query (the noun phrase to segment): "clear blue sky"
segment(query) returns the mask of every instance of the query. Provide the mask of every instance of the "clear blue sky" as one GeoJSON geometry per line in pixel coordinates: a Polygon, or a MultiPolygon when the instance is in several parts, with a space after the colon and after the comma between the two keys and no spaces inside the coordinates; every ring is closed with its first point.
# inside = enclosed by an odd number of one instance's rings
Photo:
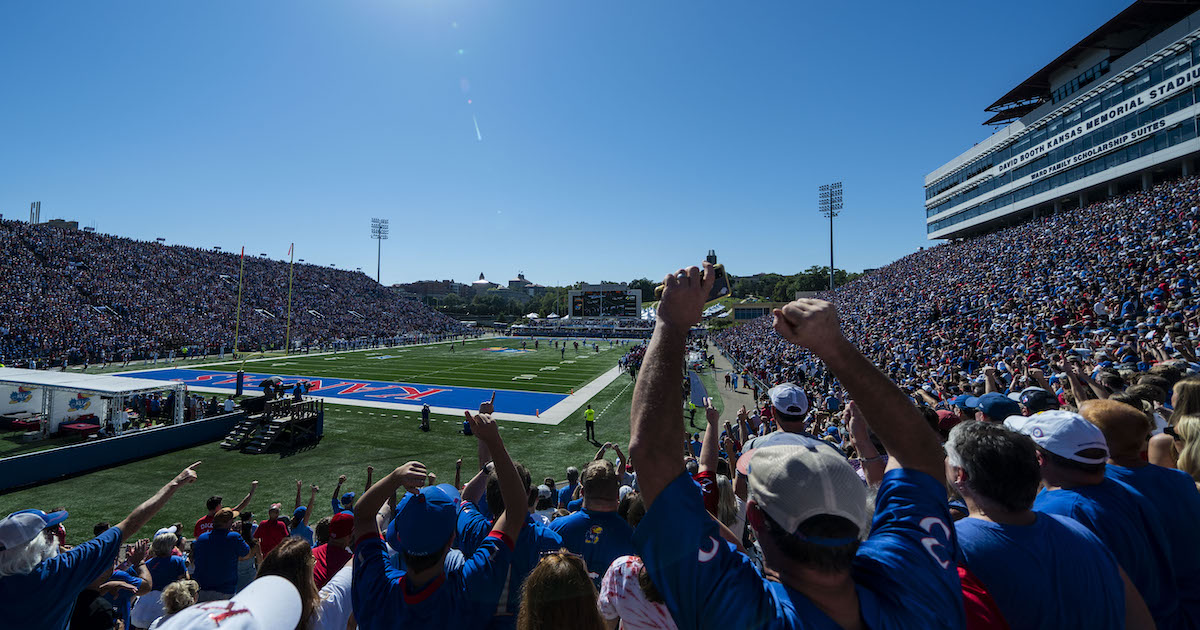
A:
{"type": "Polygon", "coordinates": [[[1128,0],[1022,0],[1001,5],[971,2],[837,2],[674,0],[442,0],[155,2],[6,2],[0,9],[0,51],[4,94],[0,112],[0,211],[8,218],[27,218],[29,201],[42,200],[42,219],[64,217],[119,235],[285,256],[290,241],[307,261],[375,272],[375,243],[368,238],[371,216],[391,218],[391,240],[384,244],[383,280],[509,278],[519,270],[543,284],[658,277],[715,249],[732,274],[791,273],[828,262],[828,227],[815,208],[818,184],[843,178],[846,208],[837,225],[837,266],[854,270],[879,266],[925,245],[922,176],[988,135],[983,108],[1129,4],[1128,0]]]}

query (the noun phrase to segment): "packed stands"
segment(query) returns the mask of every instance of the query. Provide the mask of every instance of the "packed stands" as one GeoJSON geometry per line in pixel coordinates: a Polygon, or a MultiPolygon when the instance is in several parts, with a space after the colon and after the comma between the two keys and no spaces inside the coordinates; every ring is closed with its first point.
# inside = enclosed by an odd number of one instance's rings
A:
{"type": "MultiPolygon", "coordinates": [[[[983,386],[983,368],[995,366],[1007,389],[1021,390],[1022,364],[1041,369],[1049,381],[1068,396],[1061,361],[1074,354],[1094,366],[1129,371],[1143,371],[1158,362],[1174,358],[1196,365],[1196,336],[1200,321],[1194,289],[1200,245],[1196,237],[1200,179],[1193,177],[1162,184],[1150,189],[1018,225],[965,241],[949,243],[914,253],[821,297],[836,303],[847,335],[898,384],[946,399],[983,386]]],[[[824,373],[805,350],[787,343],[771,329],[770,316],[714,335],[717,344],[765,385],[824,373]]]]}
{"type": "MultiPolygon", "coordinates": [[[[214,353],[233,344],[238,289],[239,255],[181,246],[167,246],[115,236],[0,220],[0,305],[0,355],[10,362],[31,358],[76,362],[122,359],[128,352],[134,359],[187,346],[197,351],[214,353]]],[[[393,336],[410,333],[455,334],[466,331],[457,321],[414,302],[402,300],[364,274],[298,263],[294,269],[291,340],[306,345],[334,340],[393,336]]],[[[288,262],[246,257],[240,332],[241,348],[279,348],[284,344],[288,302],[288,262]]]]}

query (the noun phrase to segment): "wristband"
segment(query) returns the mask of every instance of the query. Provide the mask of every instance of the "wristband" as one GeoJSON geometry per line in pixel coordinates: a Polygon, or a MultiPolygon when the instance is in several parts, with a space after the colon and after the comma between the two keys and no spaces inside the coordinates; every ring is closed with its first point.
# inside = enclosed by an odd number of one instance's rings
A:
{"type": "Polygon", "coordinates": [[[881,460],[884,458],[884,454],[877,454],[876,456],[864,458],[860,457],[859,459],[860,463],[864,463],[869,462],[881,460]]]}

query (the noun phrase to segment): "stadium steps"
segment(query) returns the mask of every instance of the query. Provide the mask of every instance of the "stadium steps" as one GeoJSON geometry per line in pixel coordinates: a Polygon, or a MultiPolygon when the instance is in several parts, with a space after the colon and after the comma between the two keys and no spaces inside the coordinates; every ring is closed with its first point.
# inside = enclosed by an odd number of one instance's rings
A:
{"type": "Polygon", "coordinates": [[[252,454],[261,454],[266,452],[275,441],[282,431],[285,425],[290,422],[291,418],[278,418],[270,420],[260,425],[251,438],[249,443],[241,449],[243,453],[252,454]]]}
{"type": "Polygon", "coordinates": [[[236,450],[242,448],[248,439],[253,435],[258,424],[258,418],[247,418],[238,422],[220,444],[221,448],[228,450],[236,450]]]}

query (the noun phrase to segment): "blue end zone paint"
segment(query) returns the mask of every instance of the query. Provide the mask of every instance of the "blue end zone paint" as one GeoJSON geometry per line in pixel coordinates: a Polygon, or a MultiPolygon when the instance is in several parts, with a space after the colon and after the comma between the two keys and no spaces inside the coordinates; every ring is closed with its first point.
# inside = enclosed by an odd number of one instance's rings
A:
{"type": "MultiPolygon", "coordinates": [[[[267,373],[245,373],[244,390],[248,392],[262,391],[258,384],[271,376],[279,376],[287,386],[301,380],[307,381],[312,385],[309,393],[327,398],[353,400],[415,404],[427,403],[432,407],[477,410],[480,403],[489,399],[493,390],[487,389],[371,381],[325,377],[307,377],[267,373]]],[[[169,381],[178,381],[190,386],[221,389],[233,392],[236,388],[236,372],[189,369],[168,369],[137,372],[119,373],[124,376],[169,381]]],[[[495,412],[535,416],[538,410],[545,411],[565,399],[567,395],[525,391],[496,390],[495,412]]]]}
{"type": "Polygon", "coordinates": [[[709,396],[699,374],[693,370],[689,370],[689,378],[691,385],[690,391],[691,393],[690,400],[698,407],[702,409],[705,407],[704,398],[709,396]]]}

